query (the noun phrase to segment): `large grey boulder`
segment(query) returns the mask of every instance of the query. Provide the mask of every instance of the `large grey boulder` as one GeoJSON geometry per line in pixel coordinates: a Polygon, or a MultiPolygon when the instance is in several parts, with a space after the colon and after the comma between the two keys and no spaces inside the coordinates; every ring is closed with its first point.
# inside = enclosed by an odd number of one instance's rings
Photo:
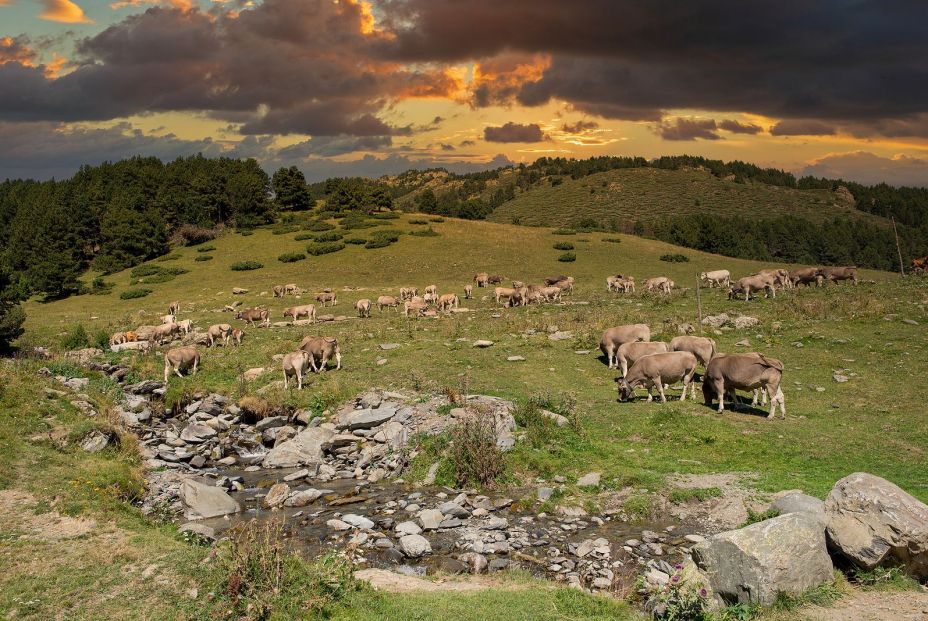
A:
{"type": "Polygon", "coordinates": [[[827,550],[822,523],[808,513],[798,512],[777,517],[736,530],[720,533],[697,545],[692,550],[693,558],[698,567],[705,572],[716,595],[726,604],[744,603],[766,605],[772,604],[780,593],[797,594],[833,580],[833,566],[827,550]]]}
{"type": "Polygon", "coordinates": [[[242,509],[239,504],[221,488],[213,486],[189,478],[184,480],[181,486],[181,499],[187,507],[186,517],[192,520],[216,517],[238,512],[242,509]]]}
{"type": "Polygon", "coordinates": [[[339,425],[339,428],[346,428],[352,430],[368,429],[379,426],[393,418],[397,410],[395,407],[386,406],[375,410],[367,409],[354,412],[345,417],[339,425]]]}
{"type": "Polygon", "coordinates": [[[417,534],[410,534],[404,536],[399,539],[399,549],[404,555],[410,558],[418,558],[428,553],[431,553],[431,546],[427,539],[417,534]]]}
{"type": "Polygon", "coordinates": [[[324,463],[323,448],[332,438],[336,434],[333,430],[322,427],[313,427],[305,429],[291,439],[276,446],[268,452],[263,461],[263,467],[276,467],[285,468],[324,463]]]}
{"type": "Polygon", "coordinates": [[[825,511],[823,501],[819,499],[800,492],[789,492],[774,500],[771,504],[771,508],[777,511],[781,515],[798,512],[807,513],[814,516],[824,525],[825,521],[825,511]]]}
{"type": "Polygon", "coordinates": [[[901,564],[911,576],[919,580],[928,579],[928,506],[885,479],[866,473],[854,473],[838,481],[825,501],[826,529],[829,545],[835,556],[865,570],[879,566],[901,564]]]}

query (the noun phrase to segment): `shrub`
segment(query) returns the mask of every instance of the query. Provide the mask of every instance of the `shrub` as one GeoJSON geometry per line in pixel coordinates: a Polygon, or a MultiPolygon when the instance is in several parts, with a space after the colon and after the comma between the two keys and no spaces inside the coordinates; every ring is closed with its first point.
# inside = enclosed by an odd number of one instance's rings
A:
{"type": "Polygon", "coordinates": [[[437,223],[445,222],[445,218],[438,216],[439,217],[435,217],[429,218],[429,221],[437,223]]]}
{"type": "Polygon", "coordinates": [[[85,286],[83,292],[93,295],[104,295],[109,294],[114,286],[114,283],[106,282],[102,276],[98,276],[93,278],[89,286],[85,286]]]}
{"type": "Polygon", "coordinates": [[[590,217],[586,217],[579,220],[576,225],[576,228],[588,230],[601,228],[599,222],[595,219],[590,217]]]}
{"type": "Polygon", "coordinates": [[[341,220],[341,227],[346,230],[351,230],[369,228],[379,226],[379,222],[369,219],[362,214],[354,212],[347,215],[341,220]]]}
{"type": "Polygon", "coordinates": [[[561,228],[559,229],[552,230],[552,234],[557,235],[575,235],[576,231],[572,229],[561,228]]]}
{"type": "Polygon", "coordinates": [[[381,212],[379,213],[375,213],[370,215],[371,218],[383,220],[391,220],[400,218],[399,214],[392,212],[381,212]]]}
{"type": "Polygon", "coordinates": [[[153,290],[146,288],[132,288],[124,291],[120,294],[120,298],[124,300],[134,299],[144,297],[150,294],[153,290]]]}
{"type": "Polygon", "coordinates": [[[779,511],[775,509],[768,509],[767,511],[759,512],[754,511],[748,507],[748,517],[744,524],[741,525],[742,528],[749,525],[779,516],[779,511]]]}
{"type": "Polygon", "coordinates": [[[557,250],[574,250],[575,247],[574,244],[567,242],[558,242],[553,245],[553,248],[557,250]]]}
{"type": "Polygon", "coordinates": [[[372,233],[371,238],[366,242],[365,247],[369,249],[386,247],[395,242],[398,241],[400,233],[398,231],[390,230],[380,230],[372,233]]]}
{"type": "Polygon", "coordinates": [[[275,226],[272,230],[272,234],[277,235],[288,234],[299,230],[299,226],[292,224],[282,224],[275,226]]]}
{"type": "Polygon", "coordinates": [[[490,486],[503,471],[503,456],[497,444],[497,435],[494,415],[489,413],[477,411],[465,417],[451,429],[450,457],[453,465],[457,484],[462,487],[474,484],[490,486]]]}
{"type": "Polygon", "coordinates": [[[175,276],[181,275],[190,272],[187,269],[179,267],[168,267],[166,268],[161,268],[161,273],[170,275],[175,276]]]}
{"type": "Polygon", "coordinates": [[[130,275],[135,278],[154,275],[161,272],[162,268],[158,266],[150,264],[142,264],[132,269],[130,275]]]}
{"type": "Polygon", "coordinates": [[[151,276],[148,276],[137,281],[144,284],[155,284],[167,282],[173,280],[174,276],[170,274],[166,273],[158,273],[151,276]]]}
{"type": "Polygon", "coordinates": [[[410,224],[419,225],[424,225],[428,224],[428,220],[424,219],[416,218],[408,220],[410,224]]]}
{"type": "Polygon", "coordinates": [[[348,238],[343,241],[348,244],[359,245],[363,245],[368,241],[364,238],[360,238],[355,237],[351,238],[348,238]]]}
{"type": "Polygon", "coordinates": [[[669,253],[662,255],[659,257],[661,261],[676,263],[680,263],[689,262],[688,256],[682,254],[676,253],[669,253]]]}
{"type": "Polygon", "coordinates": [[[213,256],[209,255],[201,255],[194,258],[195,262],[202,262],[209,261],[213,259],[213,256]]]}
{"type": "Polygon", "coordinates": [[[321,220],[314,220],[307,223],[303,226],[304,230],[319,232],[331,230],[335,228],[335,225],[321,220]]]}
{"type": "Polygon", "coordinates": [[[67,350],[77,349],[87,347],[89,344],[89,338],[82,324],[77,324],[71,328],[67,334],[62,338],[61,343],[62,349],[67,350]]]}
{"type": "Polygon", "coordinates": [[[214,245],[210,244],[208,244],[208,245],[197,248],[196,252],[201,253],[203,253],[210,252],[216,249],[214,245]]]}
{"type": "Polygon", "coordinates": [[[558,257],[558,261],[563,262],[574,262],[576,259],[576,254],[573,252],[565,252],[558,257]]]}
{"type": "Polygon", "coordinates": [[[602,240],[603,242],[612,243],[621,243],[621,239],[619,238],[610,237],[608,238],[603,238],[602,240]]]}
{"type": "Polygon", "coordinates": [[[230,267],[233,271],[248,271],[253,270],[260,269],[264,267],[260,262],[248,260],[246,261],[241,261],[233,263],[230,267]]]}
{"type": "Polygon", "coordinates": [[[110,335],[106,331],[101,329],[96,332],[92,341],[92,346],[96,347],[103,350],[107,350],[109,346],[109,341],[110,335]]]}
{"type": "Polygon", "coordinates": [[[409,235],[420,237],[433,237],[440,236],[440,233],[436,232],[430,225],[427,229],[414,231],[410,232],[409,235]]]}
{"type": "Polygon", "coordinates": [[[302,253],[296,252],[292,252],[290,253],[285,253],[278,256],[278,261],[285,263],[290,263],[300,261],[305,259],[306,255],[302,253]]]}
{"type": "Polygon", "coordinates": [[[315,238],[314,234],[308,233],[300,233],[294,237],[294,240],[299,241],[311,240],[315,239],[315,238]]]}
{"type": "Polygon", "coordinates": [[[316,256],[337,252],[345,248],[345,244],[340,241],[335,241],[333,242],[316,242],[308,244],[306,248],[306,251],[309,255],[316,256]]]}
{"type": "Polygon", "coordinates": [[[329,231],[315,235],[314,240],[317,242],[332,242],[341,240],[343,237],[343,235],[337,232],[333,231],[329,231]]]}
{"type": "Polygon", "coordinates": [[[240,235],[245,236],[249,236],[253,235],[254,231],[251,229],[241,229],[237,231],[240,235]]]}
{"type": "Polygon", "coordinates": [[[192,246],[212,240],[217,236],[215,230],[190,224],[184,224],[175,231],[175,237],[185,245],[192,246]]]}

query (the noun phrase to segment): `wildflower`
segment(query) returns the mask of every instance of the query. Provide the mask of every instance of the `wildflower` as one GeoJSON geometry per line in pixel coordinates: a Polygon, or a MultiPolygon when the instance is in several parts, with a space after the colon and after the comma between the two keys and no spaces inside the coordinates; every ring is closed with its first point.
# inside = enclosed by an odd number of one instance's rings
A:
{"type": "Polygon", "coordinates": [[[699,595],[701,598],[705,598],[708,596],[708,592],[707,589],[703,588],[702,587],[699,591],[699,595]]]}
{"type": "Polygon", "coordinates": [[[675,570],[676,569],[679,570],[683,569],[683,565],[682,563],[678,563],[674,565],[675,570]]]}
{"type": "Polygon", "coordinates": [[[680,576],[679,574],[675,574],[671,577],[671,581],[674,583],[676,583],[680,581],[680,576]]]}

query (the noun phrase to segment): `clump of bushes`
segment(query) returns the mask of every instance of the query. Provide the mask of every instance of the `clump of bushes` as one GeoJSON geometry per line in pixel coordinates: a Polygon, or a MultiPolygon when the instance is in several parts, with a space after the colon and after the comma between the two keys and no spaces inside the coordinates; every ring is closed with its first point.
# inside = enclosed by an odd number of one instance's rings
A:
{"type": "Polygon", "coordinates": [[[352,212],[344,217],[341,221],[342,228],[346,230],[354,230],[374,227],[379,225],[379,223],[368,218],[362,214],[356,212],[352,212]]]}
{"type": "Polygon", "coordinates": [[[130,275],[135,278],[154,275],[160,273],[162,268],[158,266],[150,264],[142,264],[132,269],[130,275]]]}
{"type": "Polygon", "coordinates": [[[203,253],[210,252],[216,249],[214,245],[210,244],[203,246],[196,249],[197,253],[203,253]]]}
{"type": "Polygon", "coordinates": [[[138,278],[140,283],[153,284],[167,282],[174,279],[177,276],[188,272],[188,270],[178,267],[165,267],[149,264],[143,264],[134,268],[129,274],[134,278],[138,278]]]}
{"type": "Polygon", "coordinates": [[[575,247],[574,244],[567,242],[558,242],[553,245],[553,248],[557,250],[574,250],[575,247]]]}
{"type": "Polygon", "coordinates": [[[557,235],[575,235],[577,230],[564,228],[552,230],[552,234],[557,235]]]}
{"type": "Polygon", "coordinates": [[[352,237],[354,238],[348,238],[343,241],[348,244],[359,245],[364,245],[368,241],[364,238],[352,237]]]}
{"type": "Polygon", "coordinates": [[[340,241],[335,241],[331,242],[314,242],[307,245],[306,251],[309,255],[316,256],[337,252],[345,248],[345,244],[340,241]]]}
{"type": "Polygon", "coordinates": [[[497,435],[494,415],[479,411],[463,418],[451,431],[450,458],[454,469],[456,482],[461,487],[472,485],[492,486],[498,476],[502,474],[504,465],[502,453],[497,444],[497,435]]]}
{"type": "Polygon", "coordinates": [[[621,243],[621,238],[609,237],[607,238],[603,238],[602,240],[603,242],[612,243],[621,243]]]}
{"type": "Polygon", "coordinates": [[[260,269],[264,267],[262,263],[255,261],[249,260],[232,263],[230,267],[233,271],[247,271],[260,269]]]}
{"type": "Polygon", "coordinates": [[[292,252],[288,253],[284,253],[278,256],[278,260],[283,263],[290,263],[305,260],[306,256],[305,254],[297,252],[292,252]]]}
{"type": "Polygon", "coordinates": [[[445,222],[445,218],[441,217],[442,216],[439,216],[435,217],[429,218],[429,221],[437,223],[445,222]]]}
{"type": "Polygon", "coordinates": [[[304,224],[303,229],[316,232],[321,232],[331,230],[335,228],[333,224],[326,222],[322,220],[314,220],[304,224]]]}
{"type": "Polygon", "coordinates": [[[272,234],[279,235],[288,234],[299,230],[298,226],[294,224],[282,224],[275,226],[272,230],[272,234]]]}
{"type": "Polygon", "coordinates": [[[428,224],[428,220],[419,218],[409,219],[409,224],[420,225],[424,225],[428,224]]]}
{"type": "Polygon", "coordinates": [[[380,230],[372,233],[371,237],[365,244],[365,248],[369,249],[386,247],[399,240],[400,232],[392,230],[380,230]]]}
{"type": "Polygon", "coordinates": [[[440,233],[436,232],[430,225],[427,229],[414,231],[408,233],[413,236],[422,237],[431,237],[440,236],[440,233]]]}
{"type": "Polygon", "coordinates": [[[689,262],[689,257],[685,255],[678,253],[669,253],[662,255],[658,258],[662,261],[676,263],[682,263],[689,262]]]}
{"type": "Polygon", "coordinates": [[[202,262],[209,261],[213,259],[213,256],[209,255],[201,255],[194,258],[195,262],[202,262]]]}
{"type": "Polygon", "coordinates": [[[190,246],[200,244],[211,240],[216,237],[216,231],[212,229],[190,224],[184,224],[175,231],[175,237],[181,244],[190,246]]]}
{"type": "Polygon", "coordinates": [[[380,212],[369,215],[372,218],[383,220],[390,220],[397,219],[401,216],[394,212],[380,212]]]}
{"type": "Polygon", "coordinates": [[[77,324],[71,328],[61,341],[61,347],[65,350],[70,350],[83,348],[89,346],[89,338],[87,333],[82,324],[77,324]]]}
{"type": "Polygon", "coordinates": [[[341,240],[344,236],[338,232],[332,231],[316,234],[313,238],[315,242],[332,242],[341,240]]]}
{"type": "Polygon", "coordinates": [[[87,293],[93,295],[105,295],[110,293],[114,286],[114,283],[106,282],[102,276],[94,277],[88,287],[86,284],[82,289],[81,293],[87,293]]]}
{"type": "Polygon", "coordinates": [[[241,229],[237,231],[240,235],[244,236],[248,236],[253,235],[254,231],[251,229],[241,229]]]}
{"type": "Polygon", "coordinates": [[[558,257],[558,261],[563,262],[574,262],[576,259],[576,254],[573,252],[565,252],[558,257]]]}
{"type": "Polygon", "coordinates": [[[602,228],[600,224],[596,219],[590,217],[586,217],[579,220],[576,224],[576,228],[584,230],[594,230],[602,228]]]}
{"type": "Polygon", "coordinates": [[[153,290],[146,288],[131,288],[124,291],[120,294],[120,298],[124,300],[134,299],[144,297],[150,294],[153,290]]]}
{"type": "Polygon", "coordinates": [[[314,234],[310,233],[300,233],[294,237],[294,240],[299,241],[311,240],[315,239],[315,238],[314,234]]]}

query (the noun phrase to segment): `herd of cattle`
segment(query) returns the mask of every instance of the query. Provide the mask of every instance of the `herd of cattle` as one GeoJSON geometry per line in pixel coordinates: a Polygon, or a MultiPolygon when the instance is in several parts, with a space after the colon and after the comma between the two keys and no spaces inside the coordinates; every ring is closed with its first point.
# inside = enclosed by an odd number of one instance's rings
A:
{"type": "MultiPolygon", "coordinates": [[[[610,328],[603,333],[600,345],[609,367],[622,370],[617,380],[620,401],[628,400],[638,387],[646,388],[651,402],[655,387],[663,403],[666,388],[678,382],[684,384],[681,400],[685,400],[688,387],[694,399],[698,365],[703,367],[702,383],[703,395],[707,405],[717,400],[719,412],[724,411],[724,398],[734,399],[735,390],[753,391],[753,406],[761,397],[763,405],[770,398],[769,417],[773,417],[777,406],[785,417],[784,397],[780,387],[783,364],[778,360],[756,353],[734,354],[718,353],[714,339],[689,335],[677,336],[669,342],[650,341],[650,328],[645,323],[610,328]]],[[[728,270],[707,271],[698,275],[702,285],[727,289],[729,299],[764,291],[766,296],[775,296],[776,289],[841,281],[859,282],[855,267],[821,267],[792,270],[768,269],[733,281],[728,270]]],[[[475,287],[484,289],[496,284],[491,299],[508,308],[557,301],[573,292],[575,278],[562,275],[543,279],[543,284],[528,284],[513,279],[511,287],[502,287],[505,277],[482,272],[474,275],[472,283],[463,287],[464,299],[473,299],[475,287]]],[[[417,286],[400,287],[399,296],[381,295],[373,302],[365,297],[353,304],[359,318],[369,318],[375,304],[381,313],[387,308],[402,309],[405,317],[452,313],[459,309],[460,299],[456,293],[439,294],[437,285],[428,285],[420,296],[417,286]]],[[[304,376],[310,371],[321,374],[333,359],[337,370],[341,368],[341,351],[336,337],[305,336],[296,350],[283,356],[281,362],[285,389],[293,378],[298,389],[302,389],[304,376]]],[[[114,347],[134,340],[160,345],[191,334],[194,324],[191,319],[177,320],[182,306],[174,301],[160,324],[114,334],[109,341],[114,347]]],[[[200,354],[195,344],[169,348],[164,355],[164,378],[166,383],[173,373],[182,378],[182,372],[196,373],[200,364],[200,354]]],[[[196,341],[208,347],[241,345],[245,331],[224,322],[211,325],[196,341]]],[[[248,326],[270,327],[271,317],[268,308],[259,307],[238,311],[234,317],[248,326]]],[[[282,309],[282,318],[316,324],[316,304],[301,304],[282,309]]],[[[635,293],[635,277],[616,274],[606,278],[607,291],[635,293]]],[[[669,294],[677,285],[668,277],[654,277],[643,281],[644,290],[669,294]]],[[[273,286],[273,297],[298,296],[304,292],[295,283],[273,286]]],[[[315,295],[315,301],[323,308],[338,305],[337,294],[329,288],[315,295]]]]}

